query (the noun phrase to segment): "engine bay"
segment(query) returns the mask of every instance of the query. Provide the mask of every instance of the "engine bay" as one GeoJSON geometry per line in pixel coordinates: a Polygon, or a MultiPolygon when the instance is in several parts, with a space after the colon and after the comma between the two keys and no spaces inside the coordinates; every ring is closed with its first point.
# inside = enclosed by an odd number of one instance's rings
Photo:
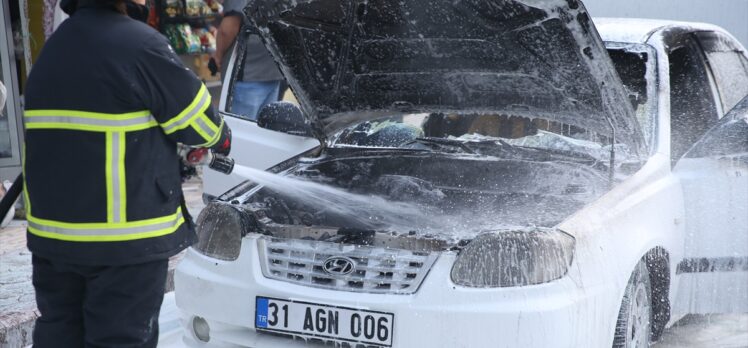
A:
{"type": "Polygon", "coordinates": [[[281,238],[310,239],[361,245],[375,245],[413,250],[442,250],[460,247],[482,232],[489,231],[552,227],[606,191],[608,187],[607,173],[590,164],[570,161],[505,159],[474,155],[395,150],[357,151],[349,149],[328,149],[327,155],[317,158],[302,158],[296,164],[279,175],[267,173],[229,201],[249,218],[247,233],[259,233],[281,238]]]}

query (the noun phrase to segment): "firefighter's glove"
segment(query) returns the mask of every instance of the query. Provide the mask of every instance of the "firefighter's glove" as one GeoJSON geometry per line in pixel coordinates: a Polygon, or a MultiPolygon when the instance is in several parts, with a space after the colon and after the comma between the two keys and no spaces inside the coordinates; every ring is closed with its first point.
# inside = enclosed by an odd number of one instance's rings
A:
{"type": "Polygon", "coordinates": [[[232,136],[231,131],[227,124],[224,124],[223,131],[221,138],[211,149],[214,153],[226,156],[230,155],[232,136]]]}

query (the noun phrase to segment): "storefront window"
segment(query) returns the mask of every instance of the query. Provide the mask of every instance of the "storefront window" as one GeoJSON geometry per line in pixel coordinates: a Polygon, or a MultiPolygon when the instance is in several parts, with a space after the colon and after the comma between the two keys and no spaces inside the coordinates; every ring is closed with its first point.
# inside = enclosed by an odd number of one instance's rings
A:
{"type": "Polygon", "coordinates": [[[22,141],[22,126],[19,116],[20,110],[17,79],[16,63],[11,25],[11,18],[8,11],[8,2],[3,0],[0,4],[0,92],[2,96],[0,100],[0,179],[6,179],[10,176],[14,176],[16,172],[20,170],[21,158],[20,145],[22,141]]]}
{"type": "MultiPolygon", "coordinates": [[[[9,112],[6,106],[7,93],[5,85],[5,78],[3,75],[2,69],[0,69],[0,102],[3,102],[0,106],[0,158],[8,158],[12,156],[11,137],[11,131],[9,119],[9,112]]],[[[0,66],[4,65],[3,57],[0,57],[0,66]]]]}

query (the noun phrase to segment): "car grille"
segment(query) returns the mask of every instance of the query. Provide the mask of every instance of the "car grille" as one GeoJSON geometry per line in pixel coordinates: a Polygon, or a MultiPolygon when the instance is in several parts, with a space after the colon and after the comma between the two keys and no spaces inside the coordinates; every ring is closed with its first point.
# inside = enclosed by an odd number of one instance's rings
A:
{"type": "Polygon", "coordinates": [[[262,270],[264,277],[298,284],[327,289],[355,292],[399,294],[410,294],[416,291],[437,258],[436,253],[414,251],[306,240],[273,238],[267,237],[258,240],[262,270]],[[334,257],[341,257],[356,263],[354,268],[350,274],[333,274],[325,271],[325,261],[334,257]]]}

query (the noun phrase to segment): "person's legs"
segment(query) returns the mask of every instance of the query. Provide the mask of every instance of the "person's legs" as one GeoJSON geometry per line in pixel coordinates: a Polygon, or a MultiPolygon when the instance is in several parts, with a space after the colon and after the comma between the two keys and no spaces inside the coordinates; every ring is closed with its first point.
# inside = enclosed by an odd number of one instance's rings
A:
{"type": "Polygon", "coordinates": [[[263,83],[264,87],[267,91],[266,99],[262,102],[258,111],[262,109],[262,107],[270,103],[278,101],[278,98],[280,91],[281,84],[280,81],[269,81],[263,83]]]}
{"type": "Polygon", "coordinates": [[[243,115],[252,120],[256,120],[259,112],[264,105],[277,100],[280,82],[278,81],[252,81],[248,82],[240,81],[235,81],[231,112],[235,114],[243,115]]]}
{"type": "Polygon", "coordinates": [[[37,307],[41,315],[36,321],[33,333],[33,348],[79,348],[83,346],[83,320],[82,311],[85,286],[85,279],[74,271],[65,266],[37,256],[32,256],[32,263],[33,267],[32,282],[35,289],[37,307]]]}
{"type": "Polygon", "coordinates": [[[85,348],[99,347],[116,348],[143,348],[156,347],[158,340],[158,318],[164,294],[168,265],[168,259],[135,265],[104,267],[94,274],[88,274],[86,293],[83,305],[85,332],[85,348]]]}

